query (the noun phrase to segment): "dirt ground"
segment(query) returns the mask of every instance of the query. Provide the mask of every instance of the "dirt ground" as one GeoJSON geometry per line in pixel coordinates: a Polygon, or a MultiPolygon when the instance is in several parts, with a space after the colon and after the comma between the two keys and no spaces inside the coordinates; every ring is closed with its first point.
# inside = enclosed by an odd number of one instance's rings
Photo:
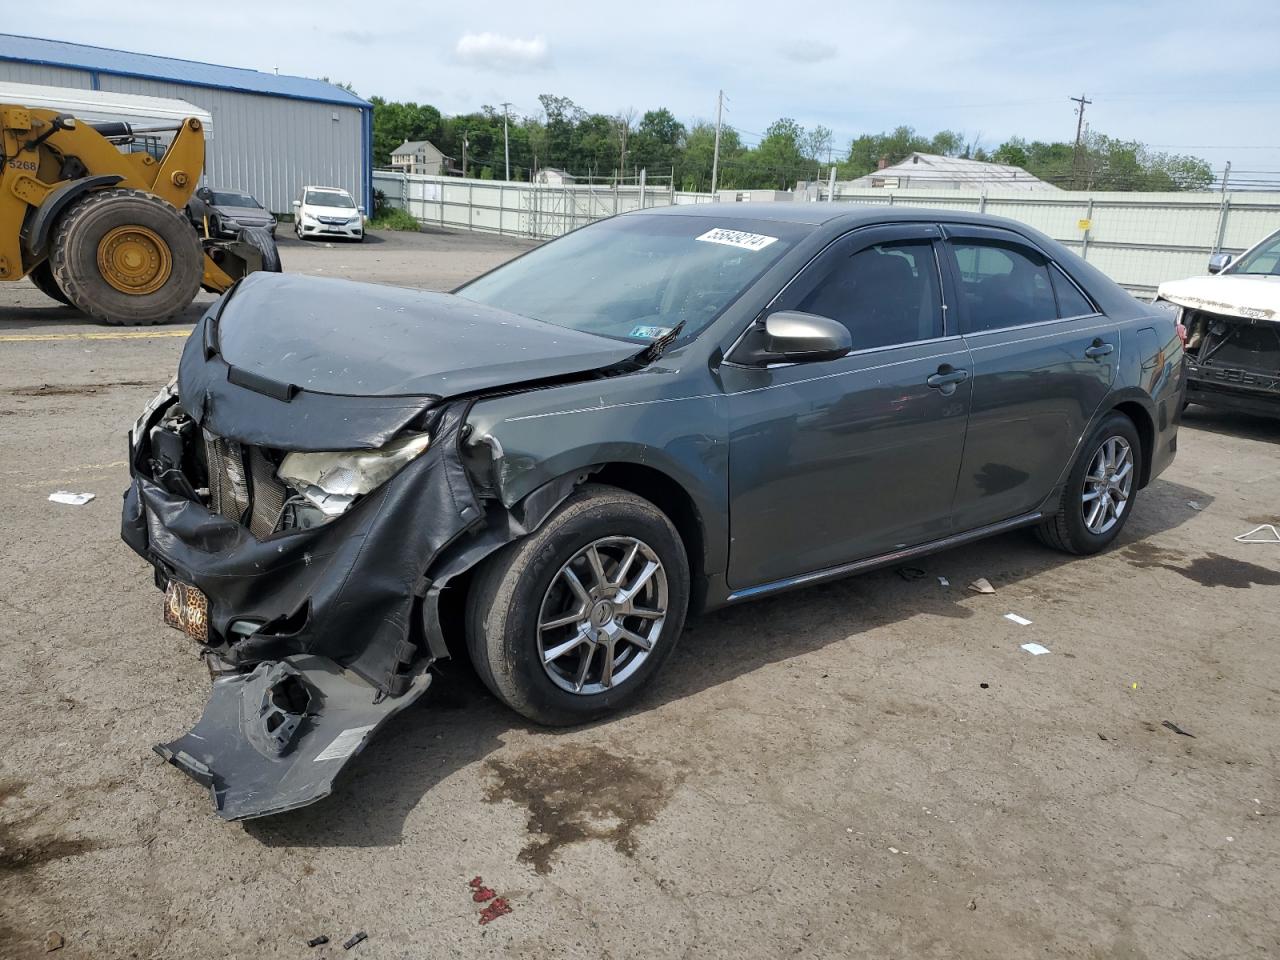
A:
{"type": "MultiPolygon", "coordinates": [[[[332,798],[297,813],[235,825],[218,820],[204,791],[150,751],[198,719],[210,682],[190,643],[163,625],[149,570],[117,537],[127,426],[174,369],[187,325],[137,331],[90,325],[23,285],[0,288],[0,958],[43,957],[52,931],[65,958],[783,957],[1060,958],[1276,957],[1280,951],[1280,547],[1233,540],[1259,523],[1280,523],[1280,422],[1189,410],[1175,465],[1142,494],[1119,546],[1099,558],[1067,559],[1016,533],[926,559],[921,580],[885,571],[719,612],[693,622],[663,676],[634,711],[588,728],[554,732],[529,726],[489,697],[464,669],[452,666],[353,763],[332,798]],[[484,926],[467,882],[479,874],[514,911],[484,926]],[[85,507],[48,502],[58,489],[97,494],[85,507]],[[978,576],[996,585],[994,596],[965,589],[978,576]],[[347,953],[340,944],[358,930],[369,936],[347,953]],[[1033,640],[1052,652],[1032,657],[1019,646],[1033,640]]],[[[365,246],[282,244],[285,269],[445,289],[528,246],[464,233],[374,236],[365,246]]]]}

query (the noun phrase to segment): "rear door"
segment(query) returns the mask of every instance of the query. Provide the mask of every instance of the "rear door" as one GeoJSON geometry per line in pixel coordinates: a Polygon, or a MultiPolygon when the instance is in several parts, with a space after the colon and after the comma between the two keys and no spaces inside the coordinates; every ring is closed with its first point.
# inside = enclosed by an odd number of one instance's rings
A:
{"type": "Polygon", "coordinates": [[[964,454],[957,485],[954,518],[958,531],[1030,513],[1047,497],[1066,468],[1091,417],[1109,391],[1118,366],[1120,342],[1117,325],[1099,312],[1079,287],[1042,252],[1016,233],[991,227],[947,224],[947,259],[957,287],[961,328],[972,357],[972,402],[964,454]]]}
{"type": "Polygon", "coordinates": [[[766,311],[799,310],[836,319],[849,327],[854,351],[838,360],[772,365],[763,369],[723,364],[720,370],[730,403],[731,585],[741,590],[946,536],[963,445],[969,398],[969,354],[957,332],[946,328],[937,248],[941,232],[931,224],[903,224],[865,228],[836,241],[786,288],[766,311]]]}

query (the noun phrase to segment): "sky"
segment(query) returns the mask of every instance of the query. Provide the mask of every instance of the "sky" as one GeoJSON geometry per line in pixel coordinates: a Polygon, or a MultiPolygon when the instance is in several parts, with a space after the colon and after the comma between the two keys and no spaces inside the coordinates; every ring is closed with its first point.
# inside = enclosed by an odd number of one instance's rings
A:
{"type": "Polygon", "coordinates": [[[1202,156],[1218,170],[1230,160],[1235,179],[1256,171],[1280,171],[1280,3],[1092,0],[837,2],[798,7],[760,0],[627,4],[488,0],[484,4],[286,0],[252,3],[233,0],[194,9],[198,24],[173,16],[172,0],[137,0],[122,7],[83,0],[59,0],[57,17],[43,20],[54,39],[350,82],[360,95],[433,104],[448,114],[511,101],[514,114],[536,114],[541,92],[567,96],[592,113],[667,107],[683,122],[714,118],[717,90],[725,90],[728,122],[753,146],[771,121],[787,115],[806,127],[822,124],[833,129],[838,148],[855,136],[907,124],[926,134],[950,128],[990,149],[1014,134],[1031,139],[1072,140],[1077,120],[1072,96],[1088,95],[1085,119],[1091,131],[1145,142],[1156,149],[1202,156]]]}

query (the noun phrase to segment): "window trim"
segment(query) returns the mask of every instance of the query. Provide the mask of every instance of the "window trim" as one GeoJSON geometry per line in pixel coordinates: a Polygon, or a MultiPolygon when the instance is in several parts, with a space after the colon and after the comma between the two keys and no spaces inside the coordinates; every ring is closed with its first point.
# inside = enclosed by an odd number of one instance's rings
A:
{"type": "MultiPolygon", "coordinates": [[[[1064,317],[1060,315],[1059,320],[1072,320],[1101,315],[1102,311],[1099,310],[1095,301],[1081,285],[1059,264],[1051,259],[1048,261],[1051,273],[1055,271],[1067,280],[1076,290],[1082,298],[1092,309],[1090,313],[1078,314],[1064,317]]],[[[1055,301],[1058,307],[1058,313],[1063,313],[1061,304],[1057,302],[1057,289],[1053,285],[1051,276],[1051,286],[1054,290],[1055,301]]]]}

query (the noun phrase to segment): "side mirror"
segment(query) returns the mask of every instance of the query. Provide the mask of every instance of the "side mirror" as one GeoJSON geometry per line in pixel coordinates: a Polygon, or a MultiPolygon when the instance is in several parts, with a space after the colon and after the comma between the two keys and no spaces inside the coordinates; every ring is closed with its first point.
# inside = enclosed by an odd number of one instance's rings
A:
{"type": "Polygon", "coordinates": [[[781,311],[768,315],[763,322],[754,325],[731,358],[734,362],[755,366],[781,362],[808,362],[840,359],[852,350],[851,334],[845,325],[827,317],[798,311],[781,311]]]}
{"type": "Polygon", "coordinates": [[[366,211],[365,206],[361,205],[357,207],[359,215],[365,215],[366,211]]]}
{"type": "Polygon", "coordinates": [[[1209,258],[1208,267],[1209,274],[1218,274],[1228,267],[1234,259],[1233,255],[1228,253],[1218,253],[1213,255],[1209,258]]]}
{"type": "Polygon", "coordinates": [[[301,200],[295,200],[291,202],[294,209],[297,209],[301,207],[301,200]]]}

